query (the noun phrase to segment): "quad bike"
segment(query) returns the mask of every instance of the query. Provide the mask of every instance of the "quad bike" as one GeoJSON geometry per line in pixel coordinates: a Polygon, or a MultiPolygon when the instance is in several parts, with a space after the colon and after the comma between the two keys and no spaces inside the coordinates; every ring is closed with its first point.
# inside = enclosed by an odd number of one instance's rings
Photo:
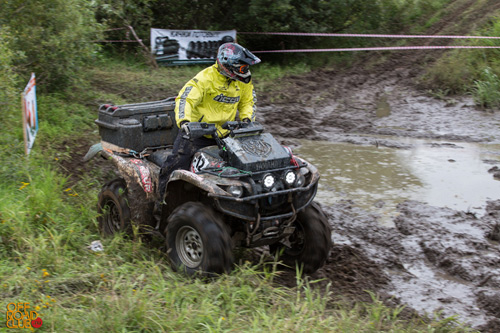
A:
{"type": "Polygon", "coordinates": [[[293,268],[300,265],[305,273],[313,273],[325,263],[331,246],[331,230],[326,217],[319,205],[314,202],[319,176],[317,169],[303,159],[293,155],[290,149],[280,145],[270,133],[265,133],[263,126],[258,123],[228,122],[223,126],[231,133],[226,137],[221,137],[213,124],[198,122],[188,123],[190,139],[210,134],[216,139],[217,145],[204,148],[195,153],[189,170],[175,170],[168,181],[164,198],[160,198],[158,192],[160,165],[172,151],[172,144],[179,130],[175,125],[173,97],[162,101],[115,106],[106,104],[100,107],[98,123],[102,142],[92,146],[84,160],[99,154],[114,164],[120,176],[104,185],[98,197],[99,226],[102,233],[109,235],[119,232],[131,233],[134,225],[143,233],[158,235],[164,239],[166,251],[173,268],[191,275],[199,273],[207,276],[229,272],[233,263],[233,247],[253,247],[268,246],[271,253],[279,257],[284,264],[293,268]],[[162,202],[161,216],[154,217],[155,202],[162,202]]]}

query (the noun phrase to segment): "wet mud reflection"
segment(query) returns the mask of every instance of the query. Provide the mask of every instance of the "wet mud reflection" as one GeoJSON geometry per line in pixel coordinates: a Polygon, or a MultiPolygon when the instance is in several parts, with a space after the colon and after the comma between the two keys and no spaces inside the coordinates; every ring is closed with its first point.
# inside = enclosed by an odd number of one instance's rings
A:
{"type": "Polygon", "coordinates": [[[487,200],[500,199],[500,183],[487,171],[492,167],[491,163],[497,161],[500,165],[500,145],[481,145],[473,143],[454,143],[398,138],[406,146],[414,147],[410,149],[396,149],[384,147],[366,146],[320,141],[301,140],[301,146],[294,151],[317,166],[321,174],[321,179],[317,196],[317,200],[327,205],[335,203],[342,199],[351,200],[358,206],[369,211],[380,213],[383,221],[388,222],[396,213],[395,206],[406,200],[417,200],[433,206],[451,208],[457,210],[482,214],[487,200]]]}
{"type": "MultiPolygon", "coordinates": [[[[405,149],[302,140],[295,152],[317,166],[322,175],[316,199],[324,206],[333,228],[333,242],[340,248],[358,249],[380,268],[381,275],[390,281],[384,291],[422,314],[440,313],[441,317],[459,315],[459,320],[483,331],[496,331],[500,324],[500,308],[496,305],[500,296],[500,249],[498,242],[500,231],[500,183],[491,171],[500,165],[500,145],[399,138],[389,138],[399,141],[405,149]]],[[[320,277],[330,278],[334,260],[331,265],[319,271],[320,277]]]]}

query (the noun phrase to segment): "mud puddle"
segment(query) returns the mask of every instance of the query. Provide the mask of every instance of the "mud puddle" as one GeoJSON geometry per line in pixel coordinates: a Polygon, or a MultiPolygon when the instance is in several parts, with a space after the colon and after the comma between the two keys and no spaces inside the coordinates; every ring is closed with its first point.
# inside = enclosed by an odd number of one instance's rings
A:
{"type": "MultiPolygon", "coordinates": [[[[443,317],[458,316],[458,320],[485,331],[494,331],[500,328],[500,227],[500,182],[493,176],[495,168],[500,166],[500,145],[401,138],[386,138],[400,142],[403,149],[321,141],[300,140],[301,146],[293,150],[316,165],[322,174],[317,198],[327,213],[332,224],[337,251],[355,251],[365,257],[364,266],[374,263],[389,282],[378,289],[420,313],[432,316],[436,313],[443,317]]],[[[333,281],[333,259],[317,275],[333,281]]],[[[373,269],[365,279],[381,278],[373,269]]]]}
{"type": "Polygon", "coordinates": [[[489,145],[472,143],[414,139],[410,138],[389,138],[389,140],[399,140],[406,149],[401,149],[321,141],[301,140],[298,148],[294,152],[310,161],[319,169],[321,176],[317,200],[326,205],[333,204],[341,199],[352,200],[359,207],[380,214],[385,222],[389,222],[398,214],[396,210],[397,205],[406,200],[414,200],[423,202],[433,206],[450,208],[482,215],[485,211],[486,201],[500,199],[500,179],[494,177],[495,165],[500,166],[500,145],[489,145]]]}

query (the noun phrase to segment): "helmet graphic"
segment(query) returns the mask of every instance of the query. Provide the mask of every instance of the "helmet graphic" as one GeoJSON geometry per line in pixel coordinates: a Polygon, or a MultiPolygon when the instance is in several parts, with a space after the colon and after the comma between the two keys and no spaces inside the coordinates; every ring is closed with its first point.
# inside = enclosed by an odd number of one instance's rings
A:
{"type": "Polygon", "coordinates": [[[220,46],[217,55],[217,63],[221,74],[229,78],[241,81],[245,83],[249,83],[251,79],[251,73],[249,69],[249,65],[259,64],[261,60],[245,48],[236,43],[225,43],[220,46]]]}

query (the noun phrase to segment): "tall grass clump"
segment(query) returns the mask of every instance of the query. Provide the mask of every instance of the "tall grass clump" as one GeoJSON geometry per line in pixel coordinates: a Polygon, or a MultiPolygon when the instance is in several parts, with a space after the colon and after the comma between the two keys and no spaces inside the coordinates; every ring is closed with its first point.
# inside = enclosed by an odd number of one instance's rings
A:
{"type": "MultiPolygon", "coordinates": [[[[450,94],[458,94],[471,93],[474,97],[477,104],[485,108],[498,107],[498,91],[495,91],[497,76],[500,75],[500,49],[482,49],[466,50],[462,49],[460,50],[453,50],[446,53],[427,69],[426,73],[421,80],[421,84],[426,88],[436,91],[446,91],[450,94]]],[[[470,34],[474,35],[490,36],[496,37],[500,35],[500,17],[493,17],[485,27],[470,34]]],[[[496,39],[479,39],[467,42],[468,45],[477,46],[489,46],[500,47],[500,41],[496,39]]]]}
{"type": "Polygon", "coordinates": [[[491,68],[488,67],[484,69],[483,74],[480,80],[475,80],[472,90],[474,98],[476,104],[484,108],[496,108],[500,107],[500,80],[498,76],[493,72],[491,68]]]}

